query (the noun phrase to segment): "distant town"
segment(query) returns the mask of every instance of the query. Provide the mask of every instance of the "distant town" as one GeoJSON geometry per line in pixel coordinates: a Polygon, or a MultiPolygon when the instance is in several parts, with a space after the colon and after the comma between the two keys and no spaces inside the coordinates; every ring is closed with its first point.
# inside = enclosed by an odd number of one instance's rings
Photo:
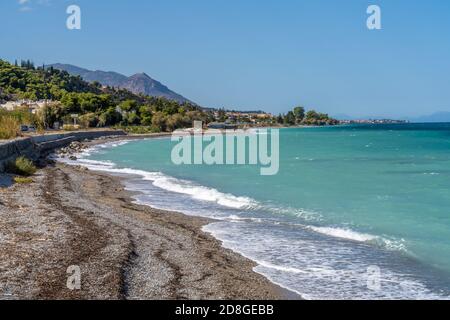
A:
{"type": "Polygon", "coordinates": [[[384,119],[383,119],[356,119],[351,120],[339,120],[340,124],[396,124],[409,123],[409,121],[407,120],[384,119]]]}

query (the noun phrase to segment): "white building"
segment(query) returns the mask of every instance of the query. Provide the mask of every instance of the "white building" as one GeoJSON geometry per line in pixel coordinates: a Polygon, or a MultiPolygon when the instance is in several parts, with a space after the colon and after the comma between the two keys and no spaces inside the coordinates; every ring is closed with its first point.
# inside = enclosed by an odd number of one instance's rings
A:
{"type": "Polygon", "coordinates": [[[10,101],[0,105],[0,107],[9,111],[13,111],[15,109],[19,107],[28,107],[31,113],[35,114],[43,107],[51,103],[53,101],[49,100],[32,101],[30,100],[19,100],[17,101],[10,101]]]}

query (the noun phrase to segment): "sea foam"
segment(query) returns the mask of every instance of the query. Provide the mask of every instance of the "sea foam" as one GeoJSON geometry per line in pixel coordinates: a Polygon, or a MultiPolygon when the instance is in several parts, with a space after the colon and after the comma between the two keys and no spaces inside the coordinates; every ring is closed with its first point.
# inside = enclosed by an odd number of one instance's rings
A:
{"type": "Polygon", "coordinates": [[[335,237],[340,238],[351,240],[359,242],[368,242],[376,240],[379,237],[368,234],[358,232],[348,229],[328,227],[322,227],[308,226],[310,227],[307,227],[316,232],[324,234],[335,237]]]}
{"type": "Polygon", "coordinates": [[[198,185],[193,182],[172,177],[159,172],[152,172],[129,168],[117,168],[114,163],[107,161],[99,161],[80,158],[76,161],[65,159],[59,159],[62,161],[71,164],[75,164],[83,166],[95,171],[100,171],[118,174],[136,175],[142,177],[142,180],[151,181],[154,186],[172,192],[189,195],[194,199],[204,201],[213,202],[225,207],[236,209],[249,209],[257,206],[258,205],[257,201],[247,197],[241,197],[226,193],[221,192],[216,189],[198,185]]]}

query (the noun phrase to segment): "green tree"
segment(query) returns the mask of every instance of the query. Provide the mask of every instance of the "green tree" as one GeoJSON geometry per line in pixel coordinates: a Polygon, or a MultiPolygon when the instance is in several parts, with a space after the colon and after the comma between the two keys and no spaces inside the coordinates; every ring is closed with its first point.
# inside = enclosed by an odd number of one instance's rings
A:
{"type": "Polygon", "coordinates": [[[226,114],[225,110],[223,109],[219,109],[218,112],[218,121],[223,122],[225,122],[227,117],[226,114]]]}
{"type": "Polygon", "coordinates": [[[167,130],[171,131],[184,127],[185,125],[184,121],[185,121],[184,117],[180,114],[175,114],[170,116],[169,116],[166,121],[167,130]]]}
{"type": "Polygon", "coordinates": [[[102,127],[107,126],[109,126],[117,124],[122,120],[122,118],[121,114],[116,111],[114,107],[109,107],[107,110],[100,114],[98,126],[102,127]]]}
{"type": "Polygon", "coordinates": [[[64,113],[67,114],[73,113],[77,113],[81,112],[81,109],[79,100],[79,96],[77,93],[71,92],[70,93],[66,93],[62,96],[61,101],[61,103],[64,109],[64,113]]]}
{"type": "Polygon", "coordinates": [[[98,116],[94,113],[88,113],[79,117],[78,121],[80,125],[84,128],[92,128],[97,126],[99,122],[99,120],[98,116]]]}
{"type": "Polygon", "coordinates": [[[166,131],[167,125],[166,126],[167,117],[164,113],[159,111],[154,114],[152,118],[152,126],[155,130],[156,131],[166,131]]]}
{"type": "Polygon", "coordinates": [[[127,116],[124,116],[124,121],[126,118],[126,123],[129,125],[137,125],[141,123],[141,119],[140,118],[136,113],[137,112],[130,112],[125,115],[127,116]]]}
{"type": "Polygon", "coordinates": [[[298,123],[302,122],[305,116],[305,108],[300,106],[293,108],[293,113],[296,119],[297,124],[298,123]]]}
{"type": "Polygon", "coordinates": [[[283,116],[282,114],[279,114],[276,119],[276,122],[279,124],[283,124],[284,121],[283,116]]]}
{"type": "Polygon", "coordinates": [[[152,124],[152,115],[153,117],[152,108],[149,106],[142,106],[139,108],[139,112],[141,120],[141,124],[147,126],[151,126],[152,124]]]}
{"type": "Polygon", "coordinates": [[[127,101],[123,101],[119,106],[122,111],[129,112],[137,109],[137,102],[133,100],[125,100],[127,101]]]}
{"type": "Polygon", "coordinates": [[[295,125],[296,121],[296,118],[293,112],[291,111],[289,111],[284,118],[284,124],[287,125],[295,125]]]}

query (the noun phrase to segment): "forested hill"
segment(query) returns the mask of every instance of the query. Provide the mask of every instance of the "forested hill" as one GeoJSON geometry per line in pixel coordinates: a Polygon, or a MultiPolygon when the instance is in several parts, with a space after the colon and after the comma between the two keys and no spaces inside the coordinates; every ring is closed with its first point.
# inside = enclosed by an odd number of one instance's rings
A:
{"type": "Polygon", "coordinates": [[[38,100],[47,99],[60,100],[64,94],[68,92],[85,93],[90,93],[99,94],[101,90],[96,86],[83,81],[80,77],[71,76],[67,72],[54,69],[44,70],[41,68],[35,68],[31,62],[22,62],[22,66],[13,65],[0,59],[0,87],[5,95],[9,95],[11,99],[21,99],[38,100]]]}
{"type": "Polygon", "coordinates": [[[172,130],[177,128],[191,126],[193,120],[199,120],[208,121],[210,116],[199,109],[197,105],[190,103],[181,103],[163,98],[150,97],[142,94],[135,94],[127,90],[109,87],[103,88],[98,82],[88,83],[79,76],[72,76],[68,72],[43,66],[36,68],[30,61],[24,61],[19,65],[0,60],[0,99],[7,100],[16,100],[21,99],[38,100],[47,99],[55,101],[50,107],[43,111],[41,120],[47,126],[51,126],[55,121],[70,122],[70,115],[76,113],[87,127],[94,127],[116,125],[143,125],[151,127],[154,131],[167,130],[172,130]]]}

